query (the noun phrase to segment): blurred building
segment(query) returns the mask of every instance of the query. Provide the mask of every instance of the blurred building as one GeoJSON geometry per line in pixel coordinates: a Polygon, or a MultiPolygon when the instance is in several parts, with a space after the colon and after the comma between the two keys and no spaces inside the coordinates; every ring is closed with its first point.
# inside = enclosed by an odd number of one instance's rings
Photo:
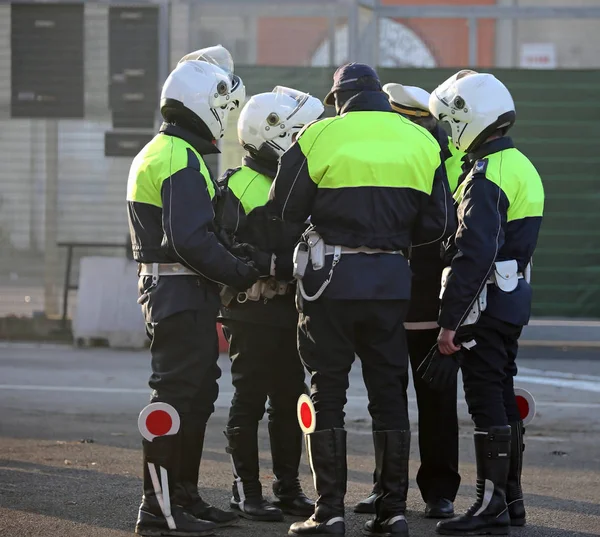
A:
{"type": "MultiPolygon", "coordinates": [[[[176,55],[186,47],[204,46],[219,41],[232,49],[237,63],[284,66],[308,66],[329,65],[332,20],[328,17],[254,16],[215,16],[210,14],[216,10],[203,2],[178,1],[173,3],[173,13],[182,23],[190,26],[189,32],[180,33],[176,55]]],[[[595,19],[549,19],[501,20],[479,19],[477,25],[477,67],[522,67],[522,57],[530,51],[540,51],[549,58],[547,67],[564,68],[594,68],[600,66],[600,35],[597,31],[599,21],[595,19]]],[[[367,34],[377,33],[379,37],[378,65],[388,67],[461,67],[469,63],[468,20],[464,18],[444,18],[380,19],[378,27],[370,24],[369,9],[360,9],[359,32],[367,34]]],[[[428,6],[438,5],[457,6],[556,6],[561,7],[600,6],[600,0],[381,0],[381,5],[428,6]]],[[[335,40],[334,63],[339,64],[348,59],[348,19],[342,11],[333,21],[335,40]]],[[[276,14],[278,6],[294,2],[273,1],[271,11],[276,14]]],[[[371,46],[372,35],[363,35],[360,44],[371,46]]]]}

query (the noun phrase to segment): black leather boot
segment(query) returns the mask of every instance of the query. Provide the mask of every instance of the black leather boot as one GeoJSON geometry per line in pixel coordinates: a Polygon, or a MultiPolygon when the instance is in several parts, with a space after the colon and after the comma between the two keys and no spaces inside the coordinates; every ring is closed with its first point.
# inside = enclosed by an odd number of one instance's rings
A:
{"type": "Polygon", "coordinates": [[[143,439],[143,457],[144,465],[143,480],[144,494],[140,508],[135,529],[137,534],[149,537],[167,536],[190,537],[200,537],[214,534],[216,525],[211,522],[197,519],[180,505],[180,488],[181,432],[176,435],[155,438],[152,443],[143,439]],[[169,527],[169,523],[162,511],[153,484],[148,463],[152,463],[163,491],[168,489],[173,527],[169,527]],[[160,467],[166,468],[168,475],[168,485],[162,481],[160,467]]]}
{"type": "Polygon", "coordinates": [[[243,517],[252,520],[267,521],[283,521],[283,512],[267,501],[262,494],[262,486],[259,480],[259,467],[258,448],[257,427],[247,428],[236,427],[227,429],[225,435],[228,440],[227,451],[231,457],[235,480],[232,487],[232,497],[229,505],[243,517]]]}
{"type": "Polygon", "coordinates": [[[327,429],[329,430],[317,431],[306,435],[307,451],[318,496],[314,513],[310,518],[303,522],[298,522],[291,525],[288,534],[294,537],[308,535],[345,535],[344,507],[347,479],[346,438],[347,434],[344,429],[327,429]]]}
{"type": "Polygon", "coordinates": [[[510,426],[498,426],[487,429],[476,428],[474,436],[477,468],[477,497],[475,502],[465,514],[449,520],[439,522],[436,529],[437,533],[445,535],[505,535],[509,533],[510,527],[510,519],[505,495],[508,472],[510,463],[511,437],[510,426]]]}
{"type": "Polygon", "coordinates": [[[201,460],[204,442],[206,423],[189,420],[182,432],[181,486],[181,503],[187,511],[197,518],[215,523],[219,527],[231,526],[239,521],[238,515],[234,512],[222,510],[209,504],[202,499],[198,490],[199,469],[201,460]]]}
{"type": "Polygon", "coordinates": [[[509,515],[512,526],[524,526],[526,522],[526,513],[524,505],[521,483],[522,465],[523,467],[524,437],[525,429],[522,421],[510,423],[511,429],[511,451],[510,464],[507,482],[506,495],[509,515]]]}
{"type": "Polygon", "coordinates": [[[408,526],[405,516],[408,487],[408,475],[411,431],[390,430],[373,432],[376,464],[376,479],[380,486],[380,491],[375,500],[375,506],[376,516],[364,525],[363,534],[369,536],[374,536],[408,537],[408,526]]]}
{"type": "Polygon", "coordinates": [[[354,513],[367,514],[375,514],[375,508],[374,503],[376,498],[380,491],[379,485],[376,479],[376,473],[374,470],[373,475],[373,487],[372,491],[369,496],[357,503],[354,508],[354,513]]]}
{"type": "Polygon", "coordinates": [[[273,420],[268,423],[273,467],[273,471],[277,480],[273,483],[273,492],[277,499],[273,504],[279,508],[283,513],[295,516],[309,516],[314,513],[315,505],[303,492],[298,477],[298,471],[301,457],[303,434],[295,419],[282,424],[280,420],[273,420]]]}

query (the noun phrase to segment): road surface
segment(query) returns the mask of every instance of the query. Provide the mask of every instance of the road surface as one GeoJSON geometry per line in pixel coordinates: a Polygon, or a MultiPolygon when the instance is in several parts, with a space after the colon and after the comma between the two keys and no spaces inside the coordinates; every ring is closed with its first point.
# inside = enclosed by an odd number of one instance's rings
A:
{"type": "MultiPolygon", "coordinates": [[[[146,353],[98,349],[79,349],[60,345],[0,344],[0,535],[10,537],[113,537],[131,535],[140,495],[141,480],[140,439],[136,424],[137,415],[148,400],[148,357],[146,353]]],[[[537,401],[537,416],[527,429],[524,478],[529,526],[513,530],[512,535],[538,537],[585,537],[600,534],[600,362],[597,350],[538,348],[523,348],[519,361],[520,371],[516,384],[533,392],[537,401]]],[[[347,498],[347,535],[358,535],[366,517],[352,514],[351,505],[369,492],[374,459],[367,407],[358,362],[352,371],[347,410],[349,480],[347,498]]],[[[219,360],[223,371],[217,409],[209,424],[202,469],[202,492],[209,501],[226,508],[231,484],[230,463],[224,449],[223,433],[231,391],[228,361],[224,356],[219,360]]],[[[410,390],[410,411],[413,430],[408,518],[412,537],[434,535],[434,522],[422,518],[423,505],[414,481],[418,463],[415,400],[410,390]]],[[[471,437],[472,427],[460,392],[458,396],[461,425],[461,472],[463,480],[456,503],[457,510],[467,509],[474,494],[474,456],[471,437]]],[[[236,528],[218,532],[243,537],[273,537],[286,535],[290,519],[283,523],[241,523],[236,528]]],[[[271,473],[265,424],[261,426],[261,475],[266,495],[270,493],[271,473]]],[[[314,495],[308,468],[303,460],[301,474],[306,493],[314,495]]]]}

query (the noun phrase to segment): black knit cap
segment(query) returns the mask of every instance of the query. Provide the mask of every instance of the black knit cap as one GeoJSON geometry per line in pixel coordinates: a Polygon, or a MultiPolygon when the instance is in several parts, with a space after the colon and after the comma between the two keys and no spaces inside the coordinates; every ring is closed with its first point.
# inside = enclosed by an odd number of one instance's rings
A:
{"type": "Polygon", "coordinates": [[[327,105],[334,106],[334,93],[337,91],[382,91],[381,83],[375,70],[366,64],[356,63],[349,63],[339,67],[335,72],[333,76],[333,85],[330,92],[328,93],[323,102],[327,105]]]}

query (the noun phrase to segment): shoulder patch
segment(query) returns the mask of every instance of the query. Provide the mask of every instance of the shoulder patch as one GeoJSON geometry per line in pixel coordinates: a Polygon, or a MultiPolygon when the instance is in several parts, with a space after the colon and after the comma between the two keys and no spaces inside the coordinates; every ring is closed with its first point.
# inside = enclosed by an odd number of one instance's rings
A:
{"type": "Polygon", "coordinates": [[[485,159],[480,159],[475,162],[473,166],[472,171],[473,175],[477,174],[481,174],[485,175],[487,169],[488,163],[488,159],[484,158],[485,159]]]}

